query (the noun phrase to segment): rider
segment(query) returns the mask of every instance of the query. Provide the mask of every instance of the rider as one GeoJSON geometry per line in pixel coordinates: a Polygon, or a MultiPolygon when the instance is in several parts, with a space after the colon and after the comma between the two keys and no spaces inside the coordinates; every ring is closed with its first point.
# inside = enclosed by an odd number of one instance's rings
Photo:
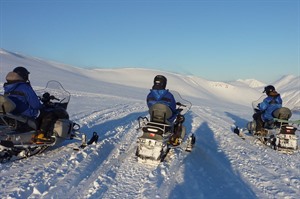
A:
{"type": "Polygon", "coordinates": [[[13,71],[8,73],[6,77],[6,83],[4,83],[4,95],[11,99],[15,103],[16,107],[11,113],[14,115],[19,115],[35,120],[37,124],[40,124],[38,132],[33,141],[49,141],[49,137],[53,134],[51,132],[53,129],[56,118],[57,119],[53,113],[46,111],[41,103],[39,98],[33,89],[31,85],[29,80],[29,76],[30,72],[25,68],[21,66],[17,66],[13,71]]]}
{"type": "Polygon", "coordinates": [[[167,89],[166,88],[167,83],[167,79],[165,76],[161,75],[156,75],[154,79],[154,84],[147,97],[147,102],[148,108],[152,107],[153,105],[157,103],[161,103],[166,105],[171,109],[172,113],[172,115],[168,120],[170,123],[173,122],[176,117],[177,113],[176,112],[176,102],[174,97],[172,93],[167,89]]]}
{"type": "Polygon", "coordinates": [[[282,107],[282,99],[279,93],[278,94],[273,85],[269,85],[265,87],[263,93],[267,93],[267,97],[262,101],[264,102],[259,103],[257,107],[259,110],[258,112],[253,115],[253,119],[256,120],[256,133],[259,134],[264,126],[264,124],[268,122],[273,120],[274,116],[273,117],[273,112],[278,109],[282,107]]]}
{"type": "Polygon", "coordinates": [[[167,120],[172,124],[177,116],[176,123],[175,121],[173,132],[175,133],[171,136],[170,140],[170,143],[175,146],[180,145],[181,141],[183,138],[181,134],[182,130],[182,124],[185,120],[183,115],[178,114],[178,112],[176,108],[176,102],[174,97],[172,93],[167,89],[166,88],[167,83],[167,79],[165,76],[161,75],[156,75],[154,79],[154,84],[147,97],[147,104],[149,109],[151,108],[150,107],[157,103],[161,103],[166,105],[170,108],[172,112],[172,116],[168,119],[167,120]]]}
{"type": "Polygon", "coordinates": [[[35,119],[39,116],[39,111],[42,107],[42,105],[38,97],[32,87],[28,78],[30,73],[26,68],[19,66],[20,67],[16,67],[13,71],[8,73],[6,77],[6,83],[4,83],[4,94],[16,104],[16,107],[12,114],[19,115],[35,119]]]}

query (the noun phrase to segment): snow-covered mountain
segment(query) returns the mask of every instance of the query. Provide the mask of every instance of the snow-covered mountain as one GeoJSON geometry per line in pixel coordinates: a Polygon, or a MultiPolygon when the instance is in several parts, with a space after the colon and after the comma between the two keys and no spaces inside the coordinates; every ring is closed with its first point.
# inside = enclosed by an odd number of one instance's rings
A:
{"type": "MultiPolygon", "coordinates": [[[[252,117],[251,102],[259,98],[265,85],[255,86],[248,81],[239,80],[231,83],[209,81],[203,78],[139,68],[113,69],[83,69],[2,50],[0,52],[0,82],[4,83],[6,74],[16,66],[26,66],[31,73],[30,77],[32,85],[36,89],[43,88],[48,80],[54,79],[60,81],[65,88],[71,92],[72,96],[68,109],[71,119],[81,125],[81,131],[86,133],[89,138],[95,130],[99,135],[99,142],[79,151],[74,151],[73,147],[77,145],[77,141],[66,141],[39,155],[18,161],[0,165],[1,198],[137,198],[187,198],[191,199],[212,198],[286,198],[297,199],[300,194],[300,152],[290,155],[282,154],[249,140],[243,140],[231,132],[231,125],[245,126],[252,117]],[[186,99],[193,103],[191,111],[186,114],[185,124],[187,131],[187,135],[194,133],[197,139],[196,146],[190,154],[180,150],[174,150],[171,159],[161,164],[156,168],[137,163],[135,157],[136,142],[138,135],[136,129],[138,125],[136,119],[140,116],[147,116],[147,108],[145,102],[145,98],[152,85],[153,77],[157,74],[164,74],[168,79],[168,88],[177,91],[186,99]]],[[[299,77],[288,75],[273,83],[283,97],[286,106],[291,108],[300,107],[299,77]]],[[[299,114],[295,113],[292,119],[300,119],[299,114]]]]}
{"type": "Polygon", "coordinates": [[[244,79],[239,79],[236,81],[247,85],[250,87],[255,88],[256,88],[265,86],[266,84],[257,80],[253,79],[248,79],[242,80],[244,79]]]}
{"type": "MultiPolygon", "coordinates": [[[[5,82],[5,75],[15,67],[19,65],[26,66],[31,73],[30,78],[33,86],[44,86],[49,79],[54,79],[63,83],[67,89],[72,89],[76,83],[76,90],[85,91],[88,87],[90,91],[106,94],[120,93],[129,97],[138,95],[138,98],[144,98],[146,94],[152,86],[153,77],[158,74],[162,74],[168,77],[168,88],[179,92],[184,95],[196,98],[200,98],[206,101],[216,100],[220,103],[233,103],[246,106],[250,106],[251,102],[259,98],[262,94],[261,92],[266,84],[255,80],[242,80],[240,79],[235,82],[228,83],[222,82],[213,82],[200,77],[184,75],[147,69],[137,68],[111,69],[86,69],[78,68],[54,62],[46,61],[40,59],[13,53],[2,49],[0,50],[1,62],[1,69],[0,82],[5,82]],[[67,78],[63,76],[57,74],[67,74],[67,78]],[[128,92],[122,92],[125,86],[128,92]]],[[[278,90],[282,95],[286,106],[292,109],[300,106],[299,97],[300,99],[299,77],[289,75],[282,78],[274,83],[278,90]]]]}

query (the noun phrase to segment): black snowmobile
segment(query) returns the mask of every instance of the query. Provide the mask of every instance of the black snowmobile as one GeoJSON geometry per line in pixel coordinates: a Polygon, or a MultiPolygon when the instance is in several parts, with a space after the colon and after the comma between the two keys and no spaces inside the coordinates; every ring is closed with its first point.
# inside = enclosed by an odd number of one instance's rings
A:
{"type": "Polygon", "coordinates": [[[31,156],[42,152],[50,146],[52,146],[67,139],[71,139],[78,136],[80,126],[70,120],[67,112],[67,108],[70,98],[70,93],[64,89],[60,83],[52,80],[48,82],[46,88],[41,90],[36,91],[44,107],[45,108],[51,111],[58,111],[62,114],[64,119],[58,119],[55,123],[51,142],[35,142],[34,139],[37,133],[39,125],[37,121],[32,119],[21,116],[12,115],[10,112],[15,108],[15,103],[5,96],[0,95],[0,106],[1,104],[0,113],[0,163],[6,162],[12,159],[19,159],[31,156]]]}
{"type": "MultiPolygon", "coordinates": [[[[256,121],[254,120],[247,124],[247,128],[248,132],[258,139],[264,144],[276,150],[281,151],[287,153],[292,153],[298,149],[298,137],[296,134],[297,128],[300,124],[300,120],[293,121],[289,120],[293,114],[290,109],[286,107],[283,107],[278,109],[273,112],[274,120],[267,122],[265,122],[262,131],[256,133],[256,121]]],[[[252,107],[255,114],[261,110],[257,109],[259,103],[263,101],[264,95],[256,101],[252,102],[252,107]]]]}
{"type": "Polygon", "coordinates": [[[149,111],[150,116],[150,120],[146,117],[138,117],[139,126],[138,131],[141,132],[141,136],[138,138],[136,154],[138,161],[147,164],[153,165],[157,165],[164,160],[168,153],[170,149],[176,147],[180,147],[187,151],[191,152],[196,140],[194,133],[185,140],[186,130],[185,126],[183,124],[184,120],[184,116],[190,109],[192,105],[191,103],[187,101],[182,99],[180,95],[175,91],[171,91],[176,101],[178,115],[173,123],[168,122],[168,119],[172,116],[172,112],[170,108],[164,104],[158,103],[152,106],[149,111]]]}

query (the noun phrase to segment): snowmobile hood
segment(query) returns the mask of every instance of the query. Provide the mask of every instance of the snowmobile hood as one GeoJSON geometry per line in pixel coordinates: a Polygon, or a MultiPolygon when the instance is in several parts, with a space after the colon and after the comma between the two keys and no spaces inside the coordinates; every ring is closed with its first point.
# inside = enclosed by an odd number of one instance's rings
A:
{"type": "Polygon", "coordinates": [[[167,89],[165,90],[161,90],[151,89],[151,93],[152,92],[155,99],[157,100],[161,100],[169,91],[167,89]]]}

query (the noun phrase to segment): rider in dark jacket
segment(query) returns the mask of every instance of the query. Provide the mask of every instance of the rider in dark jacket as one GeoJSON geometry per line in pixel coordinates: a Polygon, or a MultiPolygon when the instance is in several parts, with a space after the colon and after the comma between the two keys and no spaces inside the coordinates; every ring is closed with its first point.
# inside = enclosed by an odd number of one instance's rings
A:
{"type": "Polygon", "coordinates": [[[167,78],[162,75],[157,75],[154,79],[154,84],[147,97],[147,102],[148,108],[149,108],[155,104],[157,103],[161,103],[166,105],[170,108],[172,112],[172,116],[168,119],[169,122],[173,122],[176,117],[177,114],[176,109],[176,102],[174,97],[172,93],[167,89],[166,90],[167,78]]]}

